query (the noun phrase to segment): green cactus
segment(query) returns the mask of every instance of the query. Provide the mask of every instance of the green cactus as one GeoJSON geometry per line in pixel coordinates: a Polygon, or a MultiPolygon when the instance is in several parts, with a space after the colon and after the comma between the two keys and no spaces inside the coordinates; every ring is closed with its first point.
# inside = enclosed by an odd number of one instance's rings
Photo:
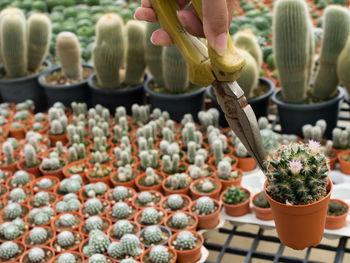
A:
{"type": "Polygon", "coordinates": [[[144,74],[145,66],[145,49],[144,45],[145,31],[145,27],[143,23],[139,21],[133,20],[129,20],[126,25],[127,44],[126,59],[126,69],[125,84],[132,86],[142,83],[144,74]]]}
{"type": "Polygon", "coordinates": [[[93,49],[93,60],[97,77],[98,85],[102,88],[120,88],[120,80],[119,71],[122,64],[123,57],[124,51],[123,28],[123,21],[119,15],[115,14],[107,14],[99,18],[96,27],[96,40],[93,49]]]}
{"type": "Polygon", "coordinates": [[[124,252],[122,246],[120,242],[112,242],[108,247],[107,254],[113,258],[116,259],[121,258],[124,254],[124,252]]]}
{"type": "Polygon", "coordinates": [[[68,231],[62,231],[64,232],[60,232],[57,236],[57,242],[60,246],[65,248],[73,245],[75,240],[74,235],[72,232],[68,231]]]}
{"type": "Polygon", "coordinates": [[[148,244],[155,244],[159,243],[162,239],[162,231],[160,227],[158,226],[150,226],[146,228],[145,228],[144,232],[144,236],[145,240],[148,244]]]}
{"type": "Polygon", "coordinates": [[[123,263],[137,263],[137,261],[132,258],[126,258],[128,259],[124,259],[119,262],[123,263]]]}
{"type": "Polygon", "coordinates": [[[259,69],[257,64],[254,58],[250,53],[246,51],[241,49],[242,50],[238,50],[245,59],[246,63],[242,70],[240,77],[237,80],[238,83],[243,90],[247,97],[248,98],[249,98],[253,95],[253,91],[258,87],[259,75],[259,69]]]}
{"type": "Polygon", "coordinates": [[[74,225],[75,221],[75,216],[72,214],[64,214],[59,217],[59,221],[60,225],[64,226],[65,227],[72,227],[74,225]]]}
{"type": "Polygon", "coordinates": [[[246,198],[246,192],[238,187],[232,186],[226,190],[223,197],[223,201],[228,204],[234,204],[232,205],[238,204],[245,200],[246,198]]]}
{"type": "Polygon", "coordinates": [[[182,55],[178,49],[174,46],[170,47],[165,47],[163,51],[162,57],[163,77],[165,86],[168,92],[172,94],[181,94],[185,92],[189,85],[189,78],[186,63],[182,55]]]}
{"type": "Polygon", "coordinates": [[[319,62],[319,66],[315,81],[313,93],[314,96],[321,99],[330,99],[336,92],[339,81],[337,74],[337,64],[338,58],[344,47],[348,38],[350,30],[350,15],[348,10],[342,6],[328,6],[325,10],[324,14],[325,18],[323,25],[323,38],[319,62]]]}
{"type": "Polygon", "coordinates": [[[17,203],[9,203],[5,208],[5,216],[9,219],[14,219],[20,216],[22,212],[22,206],[17,203]]]}
{"type": "Polygon", "coordinates": [[[207,215],[213,213],[215,208],[215,205],[213,201],[210,197],[204,196],[202,197],[201,197],[197,200],[195,208],[198,213],[199,214],[203,215],[207,215]]]}
{"type": "Polygon", "coordinates": [[[35,150],[33,146],[29,144],[26,144],[24,148],[25,162],[26,169],[27,168],[31,168],[37,166],[40,161],[37,159],[35,150]]]}
{"type": "Polygon", "coordinates": [[[138,256],[142,253],[142,249],[140,247],[140,242],[137,236],[136,236],[132,234],[126,234],[121,238],[120,242],[122,249],[123,250],[125,254],[133,256],[138,256]]]}
{"type": "Polygon", "coordinates": [[[7,241],[9,242],[4,242],[4,243],[0,245],[0,256],[2,259],[6,261],[12,259],[10,258],[14,258],[17,255],[19,251],[19,247],[18,247],[17,243],[11,242],[13,241],[7,241]]]}
{"type": "Polygon", "coordinates": [[[102,230],[103,226],[103,221],[100,217],[96,216],[91,216],[93,217],[89,217],[85,222],[85,226],[86,228],[89,232],[93,230],[102,230]]]}
{"type": "Polygon", "coordinates": [[[101,201],[99,199],[93,198],[94,199],[90,199],[85,202],[85,206],[84,207],[86,211],[90,216],[93,215],[99,214],[102,210],[103,206],[101,201]]]}
{"type": "Polygon", "coordinates": [[[14,163],[15,161],[13,150],[12,144],[11,143],[7,141],[8,142],[4,142],[2,146],[2,149],[5,156],[5,161],[6,165],[10,165],[14,163]]]}
{"type": "Polygon", "coordinates": [[[275,57],[275,61],[279,74],[279,79],[281,84],[283,100],[288,103],[301,103],[305,100],[308,87],[309,74],[308,63],[310,60],[309,53],[310,51],[308,39],[310,35],[309,30],[311,31],[308,14],[308,9],[305,2],[302,0],[280,0],[275,3],[274,12],[273,35],[273,52],[275,57]]]}
{"type": "Polygon", "coordinates": [[[34,225],[43,225],[48,223],[49,221],[50,223],[50,218],[46,213],[40,212],[39,212],[34,219],[34,225]]]}
{"type": "Polygon", "coordinates": [[[196,243],[196,238],[191,232],[187,231],[181,231],[176,238],[176,243],[179,248],[183,250],[190,250],[194,248],[196,243]]]}
{"type": "Polygon", "coordinates": [[[141,214],[141,220],[142,224],[150,225],[155,224],[157,224],[158,220],[159,213],[158,212],[155,208],[151,207],[144,209],[142,213],[141,214]]]}
{"type": "Polygon", "coordinates": [[[152,248],[149,254],[150,258],[152,263],[167,263],[169,260],[169,251],[166,247],[158,245],[153,247],[152,248]]]}
{"type": "Polygon", "coordinates": [[[115,204],[112,209],[112,216],[118,219],[125,219],[129,217],[132,211],[132,209],[127,203],[121,202],[119,202],[115,204]]]}
{"type": "Polygon", "coordinates": [[[99,230],[91,230],[89,234],[89,240],[88,244],[94,253],[103,253],[107,252],[107,249],[110,244],[110,241],[108,236],[101,231],[99,230]]]}
{"type": "Polygon", "coordinates": [[[27,51],[28,59],[28,68],[29,72],[36,72],[39,70],[43,63],[49,49],[50,42],[51,38],[51,21],[46,15],[42,14],[34,14],[29,17],[27,24],[28,46],[28,53],[27,51]]]}
{"type": "Polygon", "coordinates": [[[29,237],[33,245],[39,245],[45,243],[46,239],[47,241],[48,235],[46,229],[41,227],[34,227],[29,233],[29,237]]]}
{"type": "Polygon", "coordinates": [[[269,208],[270,206],[268,202],[267,198],[264,192],[265,191],[261,191],[253,201],[254,205],[261,208],[269,208]]]}
{"type": "Polygon", "coordinates": [[[116,236],[120,239],[123,235],[128,234],[132,234],[133,232],[134,227],[129,221],[125,220],[120,220],[115,223],[113,230],[116,236]]]}
{"type": "Polygon", "coordinates": [[[183,229],[187,227],[189,221],[189,217],[186,214],[182,213],[177,213],[173,215],[171,219],[171,222],[174,228],[179,229],[183,229]]]}
{"type": "Polygon", "coordinates": [[[129,195],[129,191],[126,187],[122,186],[118,186],[113,189],[113,198],[118,201],[124,201],[129,195]]]}
{"type": "Polygon", "coordinates": [[[22,202],[26,200],[27,196],[25,192],[22,188],[17,188],[13,189],[10,193],[9,198],[10,196],[11,201],[19,203],[20,202],[22,202]]]}
{"type": "Polygon", "coordinates": [[[233,37],[233,41],[235,45],[237,48],[245,50],[250,53],[251,56],[253,57],[257,64],[258,68],[260,68],[262,64],[263,57],[261,48],[260,48],[258,40],[254,33],[248,29],[236,33],[233,37]]]}
{"type": "Polygon", "coordinates": [[[28,253],[28,258],[30,263],[38,263],[45,259],[45,251],[41,248],[37,247],[33,247],[35,248],[30,249],[28,253]]]}
{"type": "Polygon", "coordinates": [[[149,192],[141,192],[138,197],[138,199],[141,203],[146,204],[152,201],[153,199],[153,195],[149,192]]]}
{"type": "Polygon", "coordinates": [[[27,75],[27,47],[26,22],[23,14],[18,13],[22,11],[11,12],[1,18],[0,33],[0,40],[1,38],[0,46],[1,50],[0,50],[2,62],[6,72],[6,76],[9,78],[15,78],[22,77],[27,75]]]}
{"type": "Polygon", "coordinates": [[[167,204],[171,210],[177,210],[182,208],[184,201],[182,197],[180,195],[176,194],[171,194],[173,195],[170,195],[167,201],[167,204]]]}
{"type": "Polygon", "coordinates": [[[348,93],[350,92],[350,77],[348,73],[348,70],[350,66],[350,37],[348,37],[347,41],[344,48],[343,49],[338,58],[337,65],[337,75],[341,84],[347,89],[348,93]]]}
{"type": "Polygon", "coordinates": [[[77,262],[75,256],[71,253],[62,253],[64,254],[60,254],[60,256],[58,258],[58,263],[75,263],[77,262]]]}
{"type": "Polygon", "coordinates": [[[89,256],[89,261],[87,262],[92,263],[107,263],[107,261],[106,257],[102,254],[96,254],[92,255],[90,258],[89,256]]]}
{"type": "Polygon", "coordinates": [[[49,193],[45,192],[39,192],[36,194],[35,195],[33,200],[35,205],[40,206],[47,205],[50,201],[50,197],[49,193]]]}
{"type": "Polygon", "coordinates": [[[19,237],[22,233],[16,224],[10,223],[5,228],[4,226],[3,231],[1,231],[6,240],[13,240],[19,237]]]}
{"type": "Polygon", "coordinates": [[[16,187],[19,187],[24,186],[28,184],[30,179],[28,173],[26,171],[20,170],[15,172],[12,180],[11,181],[12,185],[16,187]]]}
{"type": "Polygon", "coordinates": [[[151,41],[151,37],[154,31],[160,29],[160,25],[157,21],[152,23],[146,23],[145,42],[145,60],[150,72],[154,78],[156,83],[160,86],[164,86],[163,72],[162,61],[162,57],[163,47],[161,46],[154,45],[151,41]]]}
{"type": "Polygon", "coordinates": [[[323,197],[327,195],[327,178],[328,170],[325,156],[320,151],[320,143],[310,140],[308,144],[298,144],[296,143],[281,147],[276,153],[276,157],[271,160],[270,165],[274,168],[268,171],[267,176],[269,179],[269,184],[266,190],[269,195],[275,200],[284,204],[299,205],[309,204],[322,199],[323,197]]]}

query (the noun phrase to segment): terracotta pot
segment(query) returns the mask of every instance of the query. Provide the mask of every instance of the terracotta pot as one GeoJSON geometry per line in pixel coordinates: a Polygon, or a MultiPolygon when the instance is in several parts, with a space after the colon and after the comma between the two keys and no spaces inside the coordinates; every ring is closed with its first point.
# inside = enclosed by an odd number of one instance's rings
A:
{"type": "Polygon", "coordinates": [[[50,243],[50,247],[56,252],[54,253],[62,253],[74,251],[78,251],[79,249],[79,247],[84,240],[83,241],[83,236],[79,233],[75,231],[69,231],[72,232],[75,237],[78,234],[80,237],[80,243],[74,243],[76,244],[72,246],[63,250],[58,251],[55,246],[58,235],[55,236],[50,243]]]}
{"type": "Polygon", "coordinates": [[[350,172],[350,162],[347,162],[342,159],[342,155],[347,154],[349,154],[350,152],[350,150],[345,150],[347,151],[344,151],[338,154],[338,159],[340,164],[340,168],[341,172],[345,173],[343,174],[348,174],[349,176],[350,172]]]}
{"type": "Polygon", "coordinates": [[[136,178],[130,181],[126,182],[118,182],[114,180],[114,177],[117,173],[117,171],[113,172],[110,176],[110,181],[112,182],[113,186],[123,186],[131,188],[136,189],[135,180],[136,178]]]}
{"type": "MultiPolygon", "coordinates": [[[[111,224],[107,231],[107,235],[114,241],[118,241],[121,240],[117,238],[114,234],[114,225],[111,224]]],[[[141,230],[141,228],[139,224],[133,221],[129,221],[134,227],[135,229],[136,227],[136,232],[134,233],[137,237],[138,234],[141,230]]]]}
{"type": "Polygon", "coordinates": [[[255,205],[253,201],[259,194],[260,193],[258,193],[254,195],[251,200],[252,200],[252,208],[255,213],[256,217],[261,220],[267,221],[268,220],[273,220],[272,209],[270,208],[262,208],[255,205]]]}
{"type": "MultiPolygon", "coordinates": [[[[163,192],[167,195],[175,194],[188,195],[190,194],[190,186],[187,187],[183,189],[177,190],[172,190],[166,187],[165,182],[166,184],[166,180],[167,179],[163,180],[161,185],[163,192]]],[[[192,180],[189,176],[190,180],[190,184],[192,181],[192,180]]]]}
{"type": "Polygon", "coordinates": [[[61,181],[55,176],[44,176],[42,177],[36,178],[35,180],[30,183],[30,189],[31,189],[33,193],[35,193],[43,191],[50,192],[54,192],[54,190],[56,186],[61,181]],[[52,184],[52,187],[48,189],[38,189],[40,188],[36,185],[43,179],[47,179],[51,180],[52,184]]]}
{"type": "Polygon", "coordinates": [[[268,185],[268,180],[265,181],[264,190],[272,210],[274,221],[275,219],[276,228],[280,241],[287,246],[297,250],[301,250],[310,246],[315,246],[319,244],[322,238],[325,225],[328,204],[333,187],[333,182],[329,178],[329,184],[328,186],[329,192],[326,197],[314,203],[305,205],[298,205],[292,206],[280,203],[272,199],[267,192],[266,188],[268,185]]]}
{"type": "Polygon", "coordinates": [[[35,244],[30,244],[30,240],[31,241],[29,237],[30,232],[29,228],[23,237],[23,243],[24,243],[26,247],[31,248],[41,246],[49,246],[50,243],[55,236],[55,231],[49,227],[45,226],[46,227],[39,226],[37,226],[45,229],[48,235],[48,240],[44,243],[39,245],[35,244]]]}
{"type": "MultiPolygon", "coordinates": [[[[161,192],[162,190],[162,184],[160,183],[156,185],[152,186],[144,186],[140,184],[140,180],[147,176],[144,174],[142,175],[137,177],[135,181],[135,184],[138,189],[140,192],[145,191],[147,191],[152,190],[161,192]]],[[[162,181],[164,181],[164,175],[158,173],[156,174],[162,177],[162,181]]]]}
{"type": "Polygon", "coordinates": [[[179,195],[183,198],[183,199],[186,204],[187,202],[187,205],[186,205],[180,209],[176,210],[172,210],[168,207],[166,205],[167,202],[170,196],[170,195],[163,198],[160,203],[160,207],[164,209],[168,214],[173,214],[179,211],[189,211],[189,208],[192,200],[191,200],[189,196],[182,194],[179,195]]]}
{"type": "Polygon", "coordinates": [[[334,157],[330,159],[329,160],[330,169],[333,170],[335,169],[335,166],[337,162],[338,158],[337,156],[335,157],[334,157]]]}
{"type": "MultiPolygon", "coordinates": [[[[200,245],[195,248],[191,250],[175,250],[177,254],[177,263],[194,263],[198,261],[201,257],[201,247],[203,246],[204,240],[203,236],[200,234],[196,232],[192,231],[189,231],[198,238],[200,239],[200,245]]],[[[177,236],[180,232],[176,233],[170,238],[168,245],[173,248],[174,247],[172,244],[175,239],[176,241],[177,236]]]]}
{"type": "MultiPolygon", "coordinates": [[[[19,159],[19,154],[14,152],[14,158],[16,161],[12,164],[8,165],[4,164],[0,165],[0,169],[3,170],[8,171],[14,173],[18,170],[17,167],[17,163],[19,159]]],[[[5,159],[5,155],[4,155],[0,157],[0,161],[4,161],[5,159]]]]}
{"type": "Polygon", "coordinates": [[[12,182],[13,177],[9,177],[6,182],[6,187],[7,185],[8,189],[14,189],[12,188],[23,187],[21,188],[25,187],[30,186],[31,182],[33,182],[35,178],[35,176],[33,174],[29,173],[28,172],[29,180],[28,184],[21,186],[16,186],[12,185],[11,180],[12,182]]]}
{"type": "Polygon", "coordinates": [[[218,173],[216,170],[213,177],[217,179],[221,182],[222,186],[222,191],[224,191],[228,188],[232,186],[240,186],[243,176],[244,175],[242,170],[236,168],[235,171],[239,171],[237,172],[241,173],[241,177],[238,178],[238,179],[230,181],[228,180],[224,180],[219,178],[218,173]]]}
{"type": "Polygon", "coordinates": [[[344,227],[346,224],[346,219],[349,213],[349,205],[345,202],[341,200],[337,199],[330,199],[330,201],[334,201],[342,204],[347,206],[348,209],[346,213],[342,215],[338,216],[326,216],[326,221],[325,228],[328,229],[338,229],[344,227]]]}
{"type": "MultiPolygon", "coordinates": [[[[171,252],[174,256],[172,260],[170,261],[167,262],[169,263],[176,263],[177,261],[177,253],[173,248],[169,247],[167,247],[169,251],[169,255],[171,252]]],[[[146,251],[145,250],[142,254],[140,258],[141,262],[144,263],[150,263],[150,261],[145,261],[144,259],[150,252],[152,248],[151,246],[150,249],[149,247],[146,251]]]]}
{"type": "Polygon", "coordinates": [[[112,184],[110,180],[110,175],[113,174],[113,170],[114,170],[111,166],[110,168],[112,169],[110,174],[107,176],[100,178],[95,178],[90,176],[90,174],[93,170],[94,169],[93,167],[89,169],[86,174],[86,177],[89,182],[92,183],[102,182],[109,186],[112,186],[112,184]]]}
{"type": "Polygon", "coordinates": [[[51,135],[49,132],[49,137],[51,144],[52,147],[56,146],[56,143],[59,141],[61,141],[63,145],[66,145],[68,142],[67,134],[65,133],[61,135],[51,135]]]}
{"type": "Polygon", "coordinates": [[[250,213],[250,206],[249,208],[251,194],[249,190],[245,188],[241,187],[240,188],[240,189],[246,191],[248,194],[249,192],[249,198],[245,201],[242,203],[234,205],[228,204],[224,202],[223,201],[223,196],[226,191],[221,194],[220,200],[222,201],[222,205],[224,206],[226,214],[236,217],[245,215],[246,214],[250,213]]]}
{"type": "MultiPolygon", "coordinates": [[[[79,252],[75,251],[69,251],[69,253],[73,254],[75,256],[76,262],[79,262],[80,259],[82,263],[83,261],[84,263],[84,257],[82,256],[83,254],[79,252]]],[[[60,253],[54,257],[49,263],[57,263],[58,261],[58,259],[62,253],[60,253]]]]}
{"type": "Polygon", "coordinates": [[[198,219],[197,215],[187,211],[178,211],[180,212],[176,212],[169,215],[168,216],[165,221],[165,226],[167,227],[174,233],[180,232],[184,230],[195,231],[197,230],[198,223],[198,219]],[[193,225],[185,229],[178,229],[172,228],[169,224],[170,221],[171,223],[171,218],[178,213],[183,213],[187,215],[188,216],[192,217],[194,220],[195,221],[193,225]]]}
{"type": "Polygon", "coordinates": [[[140,209],[142,209],[148,207],[155,207],[159,206],[160,203],[163,197],[163,196],[160,192],[152,190],[148,191],[146,191],[154,195],[157,195],[159,200],[159,201],[153,204],[154,205],[142,206],[138,206],[137,201],[138,196],[142,193],[141,192],[136,194],[136,195],[133,196],[131,203],[136,207],[140,209]]]}
{"type": "Polygon", "coordinates": [[[24,139],[25,137],[25,127],[18,129],[11,129],[10,127],[9,132],[9,136],[14,138],[18,140],[24,139]]]}
{"type": "Polygon", "coordinates": [[[72,166],[81,164],[86,165],[87,168],[85,172],[79,173],[77,174],[80,175],[83,179],[83,180],[87,182],[86,174],[90,167],[90,165],[86,163],[86,160],[80,160],[78,161],[72,162],[68,164],[66,164],[62,170],[62,172],[65,178],[70,178],[73,174],[70,173],[69,170],[72,166]]]}
{"type": "MultiPolygon", "coordinates": [[[[55,255],[53,250],[50,248],[46,246],[42,246],[43,245],[39,246],[34,246],[43,249],[45,252],[46,257],[48,257],[49,261],[47,262],[51,262],[51,261],[54,256],[55,255]]],[[[30,249],[27,249],[22,255],[19,262],[22,263],[28,263],[29,261],[28,256],[30,249]]]]}
{"type": "Polygon", "coordinates": [[[59,232],[66,231],[77,231],[80,226],[84,223],[84,219],[82,215],[80,213],[76,212],[67,212],[63,213],[59,213],[51,222],[51,227],[54,231],[59,232]],[[71,214],[79,219],[76,225],[71,228],[67,227],[60,227],[59,222],[59,218],[64,214],[71,214]]]}
{"type": "MultiPolygon", "coordinates": [[[[49,123],[46,121],[42,122],[38,122],[41,123],[43,126],[43,128],[39,130],[36,130],[35,132],[39,133],[43,135],[45,135],[49,129],[49,123]]],[[[25,133],[29,132],[30,131],[34,131],[32,128],[34,123],[33,121],[32,123],[31,123],[27,126],[25,128],[25,133]]]]}
{"type": "MultiPolygon", "coordinates": [[[[135,218],[135,222],[139,224],[141,228],[142,229],[147,227],[150,225],[143,225],[140,220],[140,222],[139,223],[139,219],[142,215],[142,212],[146,209],[148,208],[145,208],[137,212],[134,218],[135,218]]],[[[167,216],[167,214],[165,210],[161,208],[157,207],[154,208],[158,211],[164,212],[163,213],[163,217],[161,221],[154,225],[164,225],[165,220],[167,216]]]]}
{"type": "Polygon", "coordinates": [[[256,167],[256,163],[254,159],[255,158],[249,157],[247,158],[238,158],[238,162],[237,167],[245,172],[254,170],[256,167]]]}
{"type": "Polygon", "coordinates": [[[217,179],[213,178],[200,178],[202,179],[198,179],[192,182],[190,186],[190,189],[193,199],[197,199],[203,196],[207,196],[217,200],[219,199],[222,186],[221,182],[217,179]],[[214,181],[219,185],[217,189],[214,192],[210,193],[200,193],[195,191],[194,186],[194,185],[203,180],[209,180],[214,181]]]}
{"type": "Polygon", "coordinates": [[[26,171],[31,174],[32,174],[36,177],[40,177],[41,175],[40,169],[39,168],[40,164],[34,167],[30,168],[24,168],[23,166],[25,162],[25,159],[22,159],[17,162],[17,166],[18,170],[22,170],[26,171]]]}
{"type": "Polygon", "coordinates": [[[39,168],[40,171],[43,176],[47,176],[59,178],[57,179],[62,180],[64,179],[63,172],[62,173],[63,168],[61,168],[57,170],[51,171],[47,171],[43,169],[42,170],[42,165],[40,165],[39,168]]]}
{"type": "MultiPolygon", "coordinates": [[[[219,222],[219,216],[221,209],[221,205],[219,201],[215,199],[212,198],[212,199],[217,207],[218,207],[216,211],[214,213],[207,215],[202,215],[196,214],[196,215],[198,218],[198,228],[203,229],[211,229],[215,228],[218,224],[219,222]]],[[[195,207],[198,200],[196,200],[192,202],[190,206],[190,212],[194,213],[195,207]]]]}

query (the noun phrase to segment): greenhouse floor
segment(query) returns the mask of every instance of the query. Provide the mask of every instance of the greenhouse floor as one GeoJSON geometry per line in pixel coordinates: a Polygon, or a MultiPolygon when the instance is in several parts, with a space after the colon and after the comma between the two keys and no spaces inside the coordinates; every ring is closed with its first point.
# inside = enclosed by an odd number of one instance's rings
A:
{"type": "Polygon", "coordinates": [[[321,262],[328,263],[333,262],[337,263],[346,262],[350,262],[350,242],[348,242],[348,238],[336,239],[333,240],[324,238],[319,246],[315,248],[310,248],[300,251],[291,249],[280,244],[275,230],[265,230],[261,229],[257,226],[247,224],[236,227],[228,222],[226,222],[223,228],[217,231],[208,232],[205,246],[210,251],[209,256],[206,262],[236,263],[245,262],[257,263],[270,262],[298,262],[302,263],[307,262],[311,263],[321,262]]]}

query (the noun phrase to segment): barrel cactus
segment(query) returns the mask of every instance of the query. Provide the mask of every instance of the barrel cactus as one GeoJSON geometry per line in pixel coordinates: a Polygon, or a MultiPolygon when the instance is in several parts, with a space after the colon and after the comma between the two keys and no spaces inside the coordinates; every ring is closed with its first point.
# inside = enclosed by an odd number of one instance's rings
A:
{"type": "Polygon", "coordinates": [[[32,243],[36,245],[44,244],[48,237],[48,234],[46,229],[41,227],[34,227],[29,233],[29,237],[32,243]]]}
{"type": "Polygon", "coordinates": [[[168,206],[173,210],[175,210],[180,209],[183,205],[184,201],[182,197],[180,196],[182,195],[174,194],[172,195],[170,195],[167,201],[168,206]]]}
{"type": "Polygon", "coordinates": [[[72,214],[64,214],[59,217],[59,221],[60,225],[64,226],[65,227],[72,227],[74,225],[75,221],[75,216],[72,214]]]}
{"type": "Polygon", "coordinates": [[[150,251],[149,255],[151,260],[151,262],[156,263],[167,263],[169,260],[169,252],[168,248],[164,247],[165,246],[161,246],[157,245],[159,246],[154,246],[150,251]]]}
{"type": "Polygon", "coordinates": [[[148,225],[157,224],[158,220],[159,212],[154,208],[151,207],[149,208],[144,209],[142,213],[141,214],[141,222],[148,225]]]}
{"type": "Polygon", "coordinates": [[[124,235],[127,234],[132,234],[133,232],[134,227],[129,221],[125,220],[118,220],[113,227],[113,230],[117,237],[118,235],[119,239],[124,235]]]}
{"type": "Polygon", "coordinates": [[[84,207],[86,211],[89,215],[94,215],[98,214],[102,211],[103,205],[101,201],[99,199],[93,198],[94,199],[90,199],[85,202],[85,206],[84,207]]]}
{"type": "Polygon", "coordinates": [[[120,241],[122,248],[125,254],[133,256],[138,256],[142,253],[142,249],[140,247],[140,242],[137,236],[136,236],[132,234],[127,234],[123,236],[120,241]]]}
{"type": "Polygon", "coordinates": [[[68,231],[62,231],[64,232],[60,232],[57,236],[57,242],[60,246],[66,248],[64,247],[69,247],[73,245],[75,240],[74,235],[72,232],[68,231]]]}
{"type": "Polygon", "coordinates": [[[176,238],[176,243],[179,248],[183,250],[190,250],[194,248],[196,243],[196,237],[191,232],[187,231],[183,231],[179,233],[176,238]]]}
{"type": "Polygon", "coordinates": [[[9,260],[17,255],[19,251],[19,247],[18,247],[17,243],[11,242],[13,241],[7,241],[9,242],[4,242],[4,243],[0,245],[0,256],[4,261],[9,260]]]}
{"type": "Polygon", "coordinates": [[[28,253],[28,258],[30,263],[38,263],[45,259],[45,251],[41,248],[37,247],[33,247],[35,248],[30,249],[28,253]]]}
{"type": "Polygon", "coordinates": [[[106,234],[99,230],[91,230],[89,234],[89,240],[88,244],[90,248],[95,253],[103,253],[107,252],[107,249],[110,243],[110,239],[109,238],[106,234]]]}
{"type": "Polygon", "coordinates": [[[201,197],[197,200],[195,207],[198,212],[198,214],[205,215],[212,214],[215,208],[215,204],[213,200],[209,197],[205,196],[201,197]]]}
{"type": "Polygon", "coordinates": [[[160,227],[158,226],[150,226],[146,228],[145,227],[144,234],[144,238],[146,242],[151,244],[155,244],[159,243],[162,239],[162,231],[160,227]]]}
{"type": "Polygon", "coordinates": [[[89,217],[85,222],[85,226],[86,228],[89,232],[93,230],[102,230],[103,225],[103,221],[100,217],[96,216],[91,216],[93,217],[89,217]]]}
{"type": "Polygon", "coordinates": [[[5,212],[4,212],[6,217],[10,219],[14,219],[21,216],[22,211],[22,206],[17,203],[9,203],[5,208],[5,212]]]}
{"type": "Polygon", "coordinates": [[[107,254],[113,258],[118,259],[116,258],[121,258],[124,254],[124,252],[122,246],[120,242],[113,242],[108,246],[107,253],[107,254]]]}
{"type": "Polygon", "coordinates": [[[132,209],[127,203],[121,202],[119,202],[115,204],[112,209],[112,216],[119,219],[125,219],[129,217],[132,211],[132,209]]]}
{"type": "Polygon", "coordinates": [[[171,224],[175,227],[173,228],[179,229],[183,229],[187,227],[189,221],[189,217],[184,213],[177,213],[173,215],[171,219],[171,224]]]}

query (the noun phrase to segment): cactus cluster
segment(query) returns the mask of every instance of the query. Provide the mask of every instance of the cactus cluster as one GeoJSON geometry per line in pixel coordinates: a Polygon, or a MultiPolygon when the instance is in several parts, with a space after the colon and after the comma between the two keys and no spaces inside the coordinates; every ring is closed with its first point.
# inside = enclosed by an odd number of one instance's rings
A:
{"type": "Polygon", "coordinates": [[[287,146],[283,146],[277,151],[277,155],[270,161],[270,165],[274,168],[268,171],[267,176],[269,179],[269,184],[266,189],[267,193],[275,200],[284,204],[298,205],[309,204],[322,199],[323,197],[327,195],[327,179],[329,170],[325,161],[326,157],[321,152],[319,143],[311,140],[306,144],[301,144],[295,143],[287,146]]]}
{"type": "Polygon", "coordinates": [[[35,194],[33,200],[33,205],[37,207],[38,206],[44,206],[49,204],[50,202],[50,194],[47,192],[42,191],[35,194]]]}
{"type": "Polygon", "coordinates": [[[236,186],[232,186],[226,190],[223,196],[223,201],[228,204],[235,205],[241,203],[247,199],[247,195],[245,190],[241,189],[239,189],[241,188],[236,186]]]}
{"type": "Polygon", "coordinates": [[[14,187],[22,187],[27,185],[30,181],[30,179],[29,175],[26,171],[20,170],[15,172],[12,179],[11,180],[11,185],[14,187]]]}
{"type": "Polygon", "coordinates": [[[141,218],[140,220],[142,224],[147,225],[151,225],[156,224],[159,222],[159,218],[164,215],[159,211],[152,207],[148,207],[150,208],[145,208],[141,214],[141,218]]]}
{"type": "Polygon", "coordinates": [[[123,186],[116,186],[113,190],[112,194],[114,199],[114,200],[119,201],[125,201],[130,196],[131,192],[130,190],[123,186]]]}
{"type": "Polygon", "coordinates": [[[162,230],[159,226],[148,226],[144,231],[143,236],[145,240],[148,244],[157,244],[163,239],[162,230]]]}
{"type": "Polygon", "coordinates": [[[189,222],[189,218],[185,213],[181,213],[181,212],[173,215],[171,219],[171,223],[173,227],[173,228],[178,229],[182,229],[186,228],[189,222]]]}
{"type": "Polygon", "coordinates": [[[350,129],[349,127],[344,130],[343,130],[339,128],[334,128],[332,132],[332,139],[334,148],[339,149],[346,149],[350,148],[350,129]]]}
{"type": "Polygon", "coordinates": [[[28,218],[28,221],[30,221],[30,224],[35,226],[44,225],[50,222],[54,217],[54,211],[51,207],[45,206],[46,207],[36,208],[30,210],[28,218]]]}
{"type": "Polygon", "coordinates": [[[147,170],[145,169],[150,168],[157,169],[159,165],[158,160],[158,152],[157,150],[153,150],[149,151],[143,150],[145,151],[141,151],[139,155],[140,158],[140,162],[142,169],[147,170]]]}
{"type": "Polygon", "coordinates": [[[58,157],[59,156],[50,156],[50,158],[44,158],[42,162],[42,169],[48,171],[54,171],[58,170],[62,168],[62,164],[58,157]]]}
{"type": "Polygon", "coordinates": [[[78,175],[73,175],[72,177],[65,179],[62,180],[58,188],[59,192],[64,194],[71,193],[77,193],[82,187],[82,180],[80,176],[78,175]]]}
{"type": "Polygon", "coordinates": [[[53,135],[61,135],[65,133],[68,124],[68,120],[65,114],[63,109],[54,107],[51,107],[49,110],[48,115],[49,113],[50,129],[50,134],[53,135]]]}
{"type": "Polygon", "coordinates": [[[323,120],[318,120],[315,126],[310,125],[312,124],[307,124],[302,127],[302,130],[303,136],[305,140],[315,140],[313,141],[321,142],[322,140],[327,127],[327,123],[323,120]]]}
{"type": "Polygon", "coordinates": [[[165,182],[165,186],[169,189],[173,190],[177,190],[184,189],[190,185],[191,181],[189,177],[186,173],[178,173],[167,177],[167,178],[165,182]]]}
{"type": "Polygon", "coordinates": [[[152,263],[165,263],[169,262],[170,253],[169,252],[168,248],[167,248],[163,246],[158,245],[153,247],[152,248],[149,253],[149,256],[152,263]]]}
{"type": "Polygon", "coordinates": [[[58,221],[61,226],[70,228],[73,227],[73,226],[76,222],[75,216],[72,214],[63,214],[59,217],[58,221]]]}
{"type": "Polygon", "coordinates": [[[129,218],[132,212],[133,208],[126,203],[124,202],[117,202],[112,208],[112,215],[114,218],[121,219],[125,219],[129,218]]]}
{"type": "Polygon", "coordinates": [[[113,229],[114,233],[118,238],[119,239],[126,234],[132,234],[134,229],[134,227],[129,221],[125,220],[119,220],[114,224],[113,229]]]}
{"type": "Polygon", "coordinates": [[[133,104],[131,110],[132,108],[132,115],[136,123],[140,123],[144,124],[148,123],[148,122],[150,118],[150,109],[149,105],[143,105],[133,104]]]}
{"type": "Polygon", "coordinates": [[[211,125],[215,127],[219,127],[219,116],[220,114],[218,110],[214,108],[210,108],[209,110],[205,111],[200,111],[198,114],[198,119],[200,123],[202,128],[206,130],[210,125],[211,125]]]}
{"type": "Polygon", "coordinates": [[[131,166],[129,165],[127,165],[123,167],[119,167],[119,168],[115,176],[116,181],[123,182],[128,182],[133,180],[134,178],[135,180],[136,175],[133,171],[131,166]]]}
{"type": "Polygon", "coordinates": [[[182,136],[182,140],[186,146],[191,142],[191,141],[196,143],[196,147],[199,148],[202,144],[202,134],[201,132],[196,130],[195,124],[193,122],[189,122],[185,124],[183,129],[182,130],[181,134],[182,136]]]}

